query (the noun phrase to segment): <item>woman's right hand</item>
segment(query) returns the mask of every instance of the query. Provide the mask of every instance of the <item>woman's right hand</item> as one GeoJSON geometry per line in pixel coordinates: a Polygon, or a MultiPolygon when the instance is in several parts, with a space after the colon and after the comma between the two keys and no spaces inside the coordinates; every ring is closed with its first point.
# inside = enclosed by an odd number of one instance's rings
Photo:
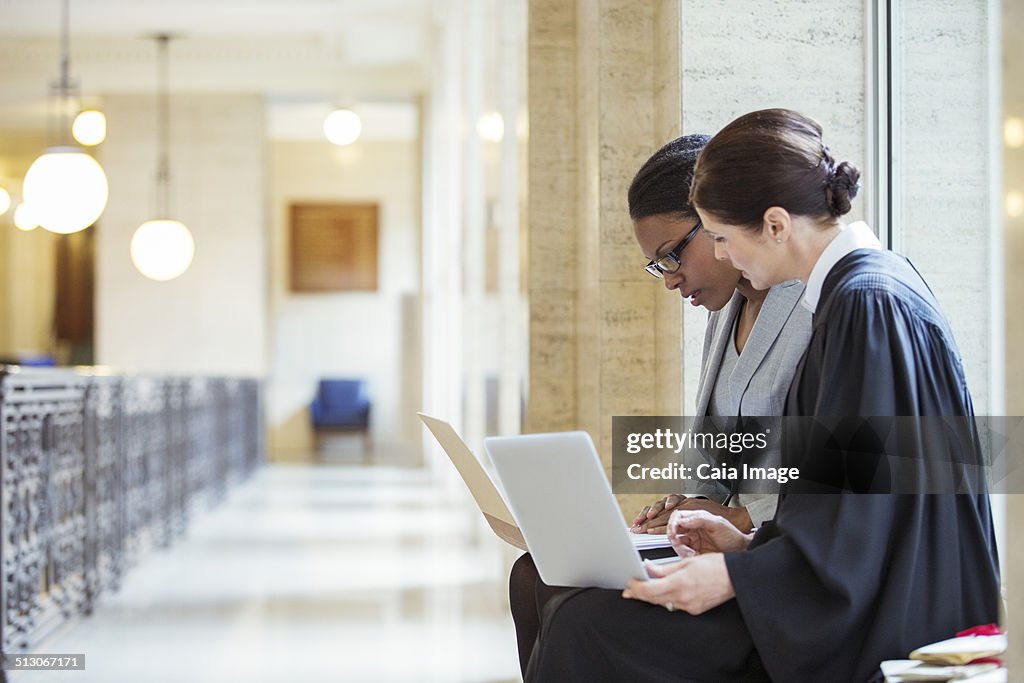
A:
{"type": "Polygon", "coordinates": [[[643,508],[633,521],[630,530],[634,533],[665,533],[668,521],[672,511],[679,503],[686,499],[686,495],[676,494],[671,494],[643,508]]]}
{"type": "Polygon", "coordinates": [[[669,540],[678,555],[684,557],[711,552],[733,552],[745,549],[753,537],[753,533],[744,534],[727,520],[704,510],[675,510],[669,519],[667,532],[669,540]]]}

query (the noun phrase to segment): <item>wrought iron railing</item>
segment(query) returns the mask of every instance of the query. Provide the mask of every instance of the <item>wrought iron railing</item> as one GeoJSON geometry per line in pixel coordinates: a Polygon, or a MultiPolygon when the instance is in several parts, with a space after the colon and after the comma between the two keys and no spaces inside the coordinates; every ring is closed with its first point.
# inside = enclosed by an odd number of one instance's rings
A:
{"type": "Polygon", "coordinates": [[[222,500],[229,486],[248,476],[263,459],[261,383],[254,379],[119,376],[78,370],[30,370],[0,366],[0,503],[1,632],[0,654],[29,651],[63,622],[89,613],[101,593],[116,589],[126,570],[151,548],[167,546],[185,531],[191,513],[222,500]]]}

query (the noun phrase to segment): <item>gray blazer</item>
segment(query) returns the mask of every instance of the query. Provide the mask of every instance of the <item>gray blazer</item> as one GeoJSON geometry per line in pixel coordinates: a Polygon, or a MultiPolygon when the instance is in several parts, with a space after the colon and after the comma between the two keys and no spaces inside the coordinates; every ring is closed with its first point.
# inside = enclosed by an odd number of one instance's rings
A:
{"type": "MultiPolygon", "coordinates": [[[[811,335],[812,314],[801,303],[805,287],[799,280],[793,280],[774,286],[769,290],[746,344],[728,384],[730,415],[761,416],[781,416],[796,368],[806,349],[811,335]]],[[[717,381],[726,344],[733,343],[733,327],[743,303],[743,297],[738,291],[726,307],[710,314],[704,342],[702,364],[695,416],[706,416],[711,396],[717,381]]],[[[777,495],[740,493],[737,502],[746,506],[756,527],[773,517],[777,503],[777,495]]],[[[777,452],[766,455],[765,462],[770,465],[780,460],[777,452]]]]}

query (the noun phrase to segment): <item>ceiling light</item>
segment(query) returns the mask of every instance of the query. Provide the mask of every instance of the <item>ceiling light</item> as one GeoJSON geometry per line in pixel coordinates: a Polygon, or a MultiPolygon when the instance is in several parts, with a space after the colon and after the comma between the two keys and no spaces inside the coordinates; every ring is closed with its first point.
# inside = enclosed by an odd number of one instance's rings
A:
{"type": "Polygon", "coordinates": [[[323,130],[326,137],[332,144],[343,146],[351,144],[359,138],[362,130],[362,124],[359,116],[349,109],[335,109],[324,119],[323,130]]]}
{"type": "MultiPolygon", "coordinates": [[[[23,183],[23,195],[25,202],[32,205],[35,217],[40,226],[53,232],[65,234],[80,231],[92,225],[105,209],[108,197],[107,180],[102,168],[93,158],[67,140],[66,144],[50,147],[30,166],[23,183]]],[[[60,119],[57,129],[66,141],[68,133],[66,115],[69,109],[68,104],[76,89],[70,77],[68,0],[64,0],[62,7],[62,27],[60,79],[53,87],[59,101],[58,108],[60,119]]]]}
{"type": "Polygon", "coordinates": [[[133,235],[130,246],[130,253],[134,265],[142,274],[151,279],[159,281],[167,281],[178,277],[188,269],[194,257],[195,247],[191,233],[181,221],[158,219],[147,221],[140,226],[133,235]]]}
{"type": "Polygon", "coordinates": [[[1012,148],[1019,148],[1024,146],[1024,119],[1017,117],[1008,117],[1004,123],[1004,136],[1005,144],[1012,148]]]}
{"type": "Polygon", "coordinates": [[[72,126],[72,134],[76,141],[85,146],[94,146],[104,142],[106,135],[106,122],[105,115],[101,111],[89,109],[81,111],[76,117],[72,126]]]}
{"type": "Polygon", "coordinates": [[[168,52],[169,34],[156,35],[158,50],[158,95],[157,118],[158,140],[157,197],[157,218],[144,222],[135,232],[131,240],[130,251],[132,261],[138,271],[148,278],[160,281],[172,280],[186,271],[192,262],[195,247],[193,238],[188,228],[180,221],[169,218],[170,212],[169,114],[168,73],[168,52]]]}
{"type": "Polygon", "coordinates": [[[0,187],[0,215],[2,215],[8,211],[11,205],[11,198],[9,193],[5,188],[0,187]]]}
{"type": "Polygon", "coordinates": [[[31,207],[24,203],[20,203],[15,209],[14,214],[14,221],[15,225],[19,230],[26,231],[34,230],[38,226],[38,222],[33,214],[31,207]]]}
{"type": "Polygon", "coordinates": [[[497,112],[492,112],[482,115],[477,123],[477,131],[479,136],[483,139],[488,141],[497,143],[503,139],[504,131],[504,125],[502,116],[497,112]]]}
{"type": "Polygon", "coordinates": [[[108,187],[105,174],[97,161],[78,147],[51,147],[31,165],[23,181],[23,195],[25,202],[32,205],[34,215],[40,226],[55,233],[64,234],[76,232],[89,227],[99,218],[105,208],[108,197],[108,187]]]}
{"type": "Polygon", "coordinates": [[[1005,210],[1008,217],[1013,218],[1020,217],[1024,212],[1024,194],[1017,191],[1011,191],[1006,194],[1005,201],[1005,210]]]}

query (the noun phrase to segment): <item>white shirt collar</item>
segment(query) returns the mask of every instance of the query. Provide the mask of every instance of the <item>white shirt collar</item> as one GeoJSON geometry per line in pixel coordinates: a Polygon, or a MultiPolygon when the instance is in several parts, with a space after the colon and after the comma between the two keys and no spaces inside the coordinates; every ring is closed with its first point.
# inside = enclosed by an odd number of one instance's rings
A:
{"type": "Polygon", "coordinates": [[[845,256],[858,249],[873,249],[878,250],[882,248],[880,242],[867,224],[861,220],[844,227],[828,245],[815,264],[807,281],[803,301],[804,307],[813,312],[817,309],[822,287],[827,276],[836,264],[845,256]]]}

